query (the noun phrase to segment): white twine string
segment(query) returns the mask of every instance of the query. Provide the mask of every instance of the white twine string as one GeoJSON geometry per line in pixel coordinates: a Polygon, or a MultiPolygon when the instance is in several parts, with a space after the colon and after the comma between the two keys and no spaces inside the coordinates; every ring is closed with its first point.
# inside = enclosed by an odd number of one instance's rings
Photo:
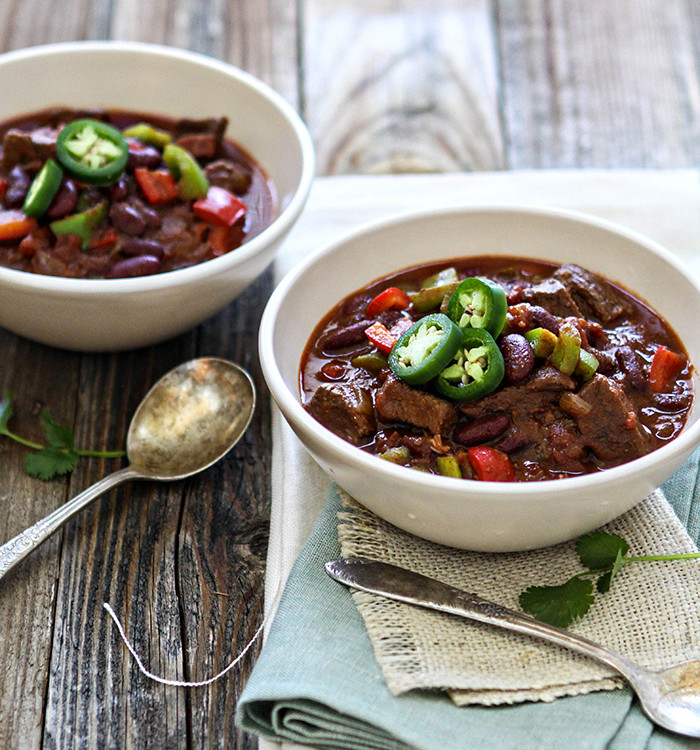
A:
{"type": "Polygon", "coordinates": [[[230,671],[245,655],[258,639],[275,610],[275,604],[279,593],[279,589],[274,601],[262,623],[250,640],[239,654],[218,674],[206,680],[194,682],[167,679],[154,674],[148,670],[127,637],[119,618],[108,603],[103,603],[104,608],[110,616],[116,626],[120,636],[142,673],[150,679],[164,685],[176,687],[186,687],[190,688],[207,686],[218,680],[230,671]]]}

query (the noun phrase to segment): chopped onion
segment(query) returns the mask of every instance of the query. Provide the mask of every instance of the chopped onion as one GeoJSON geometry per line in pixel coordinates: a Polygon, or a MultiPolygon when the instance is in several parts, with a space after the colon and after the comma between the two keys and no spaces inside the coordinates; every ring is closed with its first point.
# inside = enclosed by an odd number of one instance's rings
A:
{"type": "Polygon", "coordinates": [[[559,405],[562,410],[574,417],[580,417],[588,415],[592,409],[592,405],[578,395],[573,393],[566,393],[560,398],[559,405]]]}

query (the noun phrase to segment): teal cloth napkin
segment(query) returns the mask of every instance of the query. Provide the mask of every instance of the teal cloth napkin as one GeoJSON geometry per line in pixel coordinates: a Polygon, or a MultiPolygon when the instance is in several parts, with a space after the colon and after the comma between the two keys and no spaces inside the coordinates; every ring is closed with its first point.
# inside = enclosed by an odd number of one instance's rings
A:
{"type": "MultiPolygon", "coordinates": [[[[552,703],[531,703],[494,707],[456,707],[441,693],[416,692],[393,697],[386,687],[372,651],[365,627],[348,590],[331,580],[324,572],[324,563],[339,556],[336,515],[341,503],[334,491],[291,572],[265,645],[238,704],[238,719],[243,729],[268,738],[332,750],[417,748],[421,750],[563,750],[671,750],[675,748],[700,748],[700,741],[681,737],[655,727],[646,719],[629,689],[559,699],[552,703]]],[[[699,450],[663,487],[665,495],[697,544],[700,536],[699,450]]]]}

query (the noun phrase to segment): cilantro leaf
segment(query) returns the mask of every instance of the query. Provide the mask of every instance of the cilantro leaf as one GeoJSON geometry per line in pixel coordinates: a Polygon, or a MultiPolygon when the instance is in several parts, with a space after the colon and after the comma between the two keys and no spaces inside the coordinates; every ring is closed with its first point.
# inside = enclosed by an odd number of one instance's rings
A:
{"type": "Polygon", "coordinates": [[[6,392],[2,401],[0,401],[0,433],[4,433],[8,428],[9,421],[13,414],[13,408],[11,396],[10,392],[6,392]]]}
{"type": "Polygon", "coordinates": [[[593,585],[590,580],[575,576],[565,583],[557,586],[531,586],[520,594],[519,602],[522,609],[542,621],[565,629],[576,619],[585,615],[594,601],[593,585]]]}
{"type": "Polygon", "coordinates": [[[42,449],[34,453],[28,454],[24,457],[24,467],[27,474],[32,477],[44,480],[52,479],[54,476],[71,472],[77,464],[79,459],[78,455],[73,451],[50,446],[42,449]]]}
{"type": "Polygon", "coordinates": [[[629,546],[626,540],[618,535],[600,531],[595,531],[578,539],[576,545],[576,551],[583,566],[592,571],[603,570],[615,566],[620,556],[624,557],[629,552],[629,546]]]}
{"type": "Polygon", "coordinates": [[[598,578],[596,586],[599,593],[607,593],[609,590],[614,577],[627,560],[626,555],[622,553],[622,550],[619,550],[616,558],[610,570],[606,572],[598,578]]]}
{"type": "Polygon", "coordinates": [[[74,438],[72,430],[68,427],[64,427],[56,423],[53,419],[48,409],[45,409],[42,413],[44,432],[49,445],[54,448],[73,450],[74,446],[74,438]]]}

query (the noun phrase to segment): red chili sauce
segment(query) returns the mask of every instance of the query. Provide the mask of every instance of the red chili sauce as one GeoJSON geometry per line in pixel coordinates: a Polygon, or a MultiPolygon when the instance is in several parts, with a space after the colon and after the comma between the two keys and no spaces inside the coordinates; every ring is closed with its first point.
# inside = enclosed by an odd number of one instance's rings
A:
{"type": "Polygon", "coordinates": [[[692,367],[682,343],[667,322],[645,303],[621,287],[582,268],[518,258],[475,257],[413,267],[378,280],[342,300],[316,327],[303,353],[300,370],[301,399],[308,412],[329,429],[361,449],[415,469],[469,479],[512,481],[548,480],[599,471],[635,459],[674,439],[684,426],[693,398],[692,367]],[[395,338],[424,316],[443,311],[459,280],[482,276],[500,285],[506,293],[505,327],[493,338],[505,362],[504,377],[491,392],[472,401],[453,400],[436,389],[437,378],[416,386],[405,383],[389,366],[386,346],[372,344],[367,329],[376,323],[395,338]],[[531,356],[523,347],[536,329],[549,331],[557,342],[566,330],[577,330],[586,361],[595,365],[568,373],[557,368],[552,352],[531,356]],[[368,316],[368,304],[390,286],[408,293],[409,306],[390,307],[368,316]],[[438,279],[437,274],[447,268],[454,269],[438,279]]]}
{"type": "Polygon", "coordinates": [[[55,108],[29,114],[0,124],[0,265],[27,272],[74,278],[116,278],[149,275],[191,266],[232,251],[267,227],[276,216],[275,190],[260,164],[240,146],[224,137],[227,118],[175,119],[146,113],[109,110],[80,111],[55,108]],[[137,124],[148,124],[140,133],[121,136],[128,155],[124,169],[107,184],[93,184],[88,171],[75,175],[56,148],[64,126],[82,119],[110,125],[120,133],[137,124]],[[27,201],[34,182],[41,183],[48,160],[56,182],[50,189],[48,206],[37,208],[27,201]],[[196,179],[196,189],[185,187],[186,177],[196,179]],[[178,148],[169,151],[166,158],[166,141],[178,148]]]}

